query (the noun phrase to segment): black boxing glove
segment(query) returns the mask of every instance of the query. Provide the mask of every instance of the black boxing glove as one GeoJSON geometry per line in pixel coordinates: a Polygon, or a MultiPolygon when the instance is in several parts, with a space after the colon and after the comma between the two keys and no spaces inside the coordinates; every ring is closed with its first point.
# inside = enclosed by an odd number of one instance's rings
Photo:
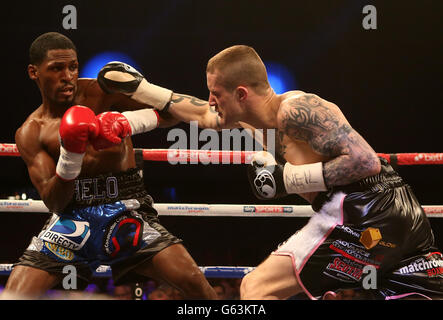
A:
{"type": "Polygon", "coordinates": [[[288,162],[283,165],[278,165],[273,156],[269,152],[263,151],[255,153],[252,159],[250,168],[248,166],[248,175],[250,184],[255,195],[260,199],[269,199],[281,197],[290,194],[298,194],[312,192],[327,191],[323,176],[323,164],[320,162],[310,164],[298,165],[293,165],[288,162]]]}
{"type": "Polygon", "coordinates": [[[98,73],[97,80],[102,90],[107,93],[121,93],[129,96],[136,101],[153,107],[158,110],[162,110],[169,106],[172,96],[173,91],[150,83],[136,69],[129,65],[122,62],[113,61],[106,64],[98,73]]]}
{"type": "Polygon", "coordinates": [[[250,166],[247,169],[248,179],[255,196],[260,199],[265,200],[282,197],[288,194],[285,189],[283,177],[283,171],[284,167],[276,162],[273,156],[268,152],[264,151],[255,153],[252,158],[250,166]]]}

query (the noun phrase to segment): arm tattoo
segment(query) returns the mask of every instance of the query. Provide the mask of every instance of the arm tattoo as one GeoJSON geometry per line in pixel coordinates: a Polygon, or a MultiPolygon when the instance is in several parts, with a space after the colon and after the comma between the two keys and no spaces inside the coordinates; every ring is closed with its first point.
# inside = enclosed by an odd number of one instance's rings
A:
{"type": "MultiPolygon", "coordinates": [[[[174,94],[174,96],[172,100],[170,100],[174,103],[179,103],[185,100],[190,102],[189,103],[191,104],[198,107],[203,107],[208,105],[208,102],[195,97],[183,94],[174,94]]],[[[211,122],[209,123],[208,128],[219,129],[221,128],[220,120],[217,111],[215,111],[215,107],[210,105],[208,107],[209,111],[212,115],[211,116],[211,122]],[[215,121],[215,123],[213,126],[213,121],[215,121]]]]}
{"type": "Polygon", "coordinates": [[[304,95],[304,96],[290,100],[289,104],[290,108],[287,109],[284,116],[283,125],[285,133],[291,137],[309,142],[318,134],[332,130],[338,126],[339,122],[337,118],[329,109],[324,106],[319,98],[314,95],[304,95]]]}
{"type": "Polygon", "coordinates": [[[181,94],[174,94],[178,97],[171,100],[173,101],[171,102],[178,103],[186,99],[190,101],[190,103],[196,106],[203,106],[207,104],[208,102],[205,101],[192,96],[181,94]]]}
{"type": "Polygon", "coordinates": [[[276,140],[276,147],[275,145],[276,150],[276,154],[275,154],[277,162],[283,164],[286,162],[284,158],[286,153],[286,149],[287,147],[283,140],[285,136],[285,135],[284,131],[279,129],[277,132],[278,137],[276,140]]]}
{"type": "Polygon", "coordinates": [[[284,108],[283,115],[282,125],[284,133],[290,137],[295,139],[304,141],[308,143],[314,151],[321,155],[331,159],[324,163],[323,171],[326,184],[329,186],[340,185],[345,185],[373,174],[374,170],[378,160],[373,150],[361,136],[345,121],[343,117],[335,112],[323,102],[317,95],[307,94],[302,96],[292,99],[288,101],[288,108],[284,108]]]}

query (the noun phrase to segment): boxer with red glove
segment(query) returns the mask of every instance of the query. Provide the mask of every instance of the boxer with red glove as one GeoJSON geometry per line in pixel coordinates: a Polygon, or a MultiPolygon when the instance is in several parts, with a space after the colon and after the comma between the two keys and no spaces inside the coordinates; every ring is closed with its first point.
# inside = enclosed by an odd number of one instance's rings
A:
{"type": "Polygon", "coordinates": [[[91,141],[93,147],[97,150],[105,149],[121,143],[123,139],[129,136],[150,131],[158,127],[159,123],[159,117],[157,112],[152,109],[140,109],[142,110],[128,111],[122,113],[116,112],[106,112],[99,114],[96,118],[99,124],[99,133],[97,137],[91,141]]]}
{"type": "Polygon", "coordinates": [[[73,106],[66,111],[60,123],[59,133],[61,145],[60,146],[60,154],[56,168],[56,173],[62,180],[69,181],[74,179],[80,174],[83,158],[86,152],[86,148],[90,141],[98,136],[99,132],[99,123],[94,113],[90,108],[82,106],[73,106]]]}
{"type": "MultiPolygon", "coordinates": [[[[147,192],[142,174],[142,168],[138,167],[131,139],[124,137],[158,127],[157,117],[152,107],[162,108],[171,100],[172,91],[151,85],[141,78],[128,66],[128,74],[114,69],[104,74],[104,83],[110,88],[116,83],[115,91],[100,88],[96,79],[78,78],[79,73],[76,47],[70,39],[56,32],[42,34],[32,42],[29,53],[28,75],[36,84],[41,94],[41,103],[26,119],[16,132],[15,137],[18,150],[27,167],[30,179],[51,214],[40,232],[34,236],[12,271],[2,294],[38,299],[61,282],[66,265],[74,266],[80,290],[86,287],[98,265],[111,265],[113,281],[117,284],[124,284],[134,277],[142,281],[151,275],[178,288],[186,299],[216,299],[216,293],[179,239],[161,225],[151,197],[147,192]],[[122,83],[118,82],[118,76],[136,80],[122,83]],[[93,147],[102,148],[119,144],[102,152],[96,152],[93,147]],[[132,111],[125,114],[110,111],[132,111]]],[[[160,120],[162,126],[178,121],[166,114],[160,120]]]]}

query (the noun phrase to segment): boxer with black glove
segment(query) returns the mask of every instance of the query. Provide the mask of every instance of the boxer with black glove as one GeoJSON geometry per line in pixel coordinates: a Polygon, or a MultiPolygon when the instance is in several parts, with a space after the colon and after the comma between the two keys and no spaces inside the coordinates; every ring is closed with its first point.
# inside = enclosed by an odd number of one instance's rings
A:
{"type": "Polygon", "coordinates": [[[323,166],[321,162],[311,164],[297,165],[293,165],[288,162],[283,165],[278,164],[272,154],[265,151],[255,153],[251,161],[251,165],[248,168],[248,177],[253,192],[256,197],[263,200],[281,197],[285,196],[289,194],[322,191],[327,191],[323,176],[323,166]]]}
{"type": "Polygon", "coordinates": [[[140,103],[152,106],[155,110],[148,108],[132,111],[126,111],[122,113],[114,112],[105,112],[97,116],[100,126],[100,131],[99,136],[93,143],[95,150],[104,149],[120,143],[123,138],[133,135],[150,131],[158,127],[159,123],[159,116],[156,110],[166,110],[172,96],[172,91],[150,83],[136,69],[129,65],[122,62],[114,61],[106,64],[99,72],[97,77],[97,81],[103,91],[109,94],[121,93],[140,103]]]}
{"type": "Polygon", "coordinates": [[[106,64],[99,72],[97,79],[98,82],[103,91],[107,93],[122,93],[141,103],[149,105],[158,110],[162,110],[168,107],[168,105],[171,100],[173,92],[172,91],[150,83],[143,77],[143,75],[134,68],[122,62],[113,61],[106,64]]]}

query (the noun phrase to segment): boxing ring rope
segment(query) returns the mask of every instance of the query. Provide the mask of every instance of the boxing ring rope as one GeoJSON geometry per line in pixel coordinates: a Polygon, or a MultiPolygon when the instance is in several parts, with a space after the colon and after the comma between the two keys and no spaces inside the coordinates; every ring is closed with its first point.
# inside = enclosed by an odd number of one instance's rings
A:
{"type": "MultiPolygon", "coordinates": [[[[272,205],[250,204],[241,205],[225,204],[192,204],[158,203],[153,206],[158,212],[159,216],[184,216],[207,217],[310,217],[314,212],[310,205],[272,205]]],[[[209,150],[161,149],[139,149],[135,148],[134,151],[142,155],[142,159],[146,161],[154,161],[178,163],[216,163],[245,164],[249,163],[255,151],[231,151],[209,150]]],[[[384,158],[393,165],[438,165],[443,164],[443,153],[398,153],[394,154],[378,153],[379,156],[384,158]]],[[[49,213],[48,209],[41,200],[14,200],[2,199],[0,203],[0,212],[28,212],[49,213]]],[[[255,267],[233,266],[206,266],[200,268],[207,278],[240,278],[252,271],[255,267]]],[[[16,145],[11,143],[0,143],[0,156],[20,157],[20,154],[16,145]]],[[[424,205],[423,208],[427,216],[433,218],[443,218],[443,205],[424,205]]],[[[98,267],[94,273],[94,277],[111,277],[111,270],[109,266],[103,265],[98,267]]],[[[12,269],[12,264],[0,264],[0,275],[9,275],[12,269]]]]}
{"type": "MultiPolygon", "coordinates": [[[[198,162],[209,163],[215,160],[220,163],[239,164],[249,163],[255,151],[231,151],[209,150],[166,149],[139,149],[135,148],[134,151],[141,151],[143,155],[143,160],[148,161],[172,161],[180,163],[198,162]]],[[[438,165],[443,164],[443,153],[394,153],[390,154],[384,153],[378,153],[378,156],[385,158],[389,162],[394,165],[438,165]]],[[[18,157],[20,154],[16,145],[11,143],[0,143],[0,156],[13,156],[18,157]]]]}
{"type": "MultiPolygon", "coordinates": [[[[235,267],[227,266],[207,266],[201,267],[200,265],[200,269],[207,278],[242,278],[248,273],[255,269],[254,267],[239,266],[235,267]]],[[[97,268],[93,274],[94,277],[99,278],[108,278],[112,276],[112,271],[110,266],[102,265],[97,268]]],[[[6,276],[11,273],[13,264],[0,264],[0,276],[6,276]]]]}
{"type": "MultiPolygon", "coordinates": [[[[158,211],[159,216],[182,216],[205,217],[311,217],[314,213],[310,205],[274,205],[252,204],[242,204],[238,205],[232,204],[202,204],[154,203],[153,207],[158,211]]],[[[23,212],[48,213],[49,209],[44,204],[42,200],[16,200],[0,199],[0,212],[23,212]]],[[[429,218],[439,218],[443,217],[443,205],[423,205],[422,207],[429,218]]]]}

